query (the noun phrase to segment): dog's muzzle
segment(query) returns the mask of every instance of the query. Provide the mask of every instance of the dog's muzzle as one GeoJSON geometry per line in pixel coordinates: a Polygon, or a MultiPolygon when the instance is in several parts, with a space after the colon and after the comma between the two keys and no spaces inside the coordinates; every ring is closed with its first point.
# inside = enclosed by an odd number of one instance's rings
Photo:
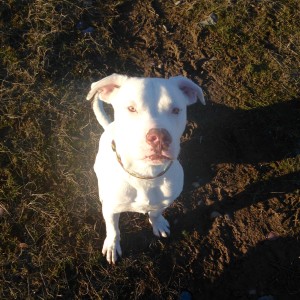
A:
{"type": "Polygon", "coordinates": [[[165,169],[155,176],[145,176],[131,170],[126,169],[123,164],[120,156],[117,151],[116,144],[114,140],[112,140],[111,146],[113,151],[117,154],[116,155],[117,160],[125,172],[132,176],[136,178],[148,180],[155,179],[164,175],[170,168],[173,162],[173,160],[170,160],[165,169]]]}

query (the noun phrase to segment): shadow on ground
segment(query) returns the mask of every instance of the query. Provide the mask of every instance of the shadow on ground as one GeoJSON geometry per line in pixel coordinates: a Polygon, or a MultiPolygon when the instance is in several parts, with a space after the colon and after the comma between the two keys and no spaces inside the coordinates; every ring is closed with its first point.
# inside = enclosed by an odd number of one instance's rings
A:
{"type": "Polygon", "coordinates": [[[215,103],[210,103],[204,108],[197,105],[191,108],[188,127],[185,134],[192,139],[182,145],[182,162],[185,168],[185,172],[189,176],[192,171],[196,175],[201,176],[201,172],[210,172],[211,166],[222,163],[245,163],[256,164],[280,160],[291,157],[294,157],[300,154],[300,141],[296,138],[300,129],[300,102],[297,100],[292,100],[250,110],[234,109],[224,105],[215,103]]]}

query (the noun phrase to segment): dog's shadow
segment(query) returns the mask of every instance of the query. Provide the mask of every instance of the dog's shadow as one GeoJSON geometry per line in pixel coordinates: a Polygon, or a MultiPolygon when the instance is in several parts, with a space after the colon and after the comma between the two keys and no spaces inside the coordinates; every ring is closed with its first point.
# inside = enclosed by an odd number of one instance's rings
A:
{"type": "Polygon", "coordinates": [[[300,188],[300,173],[295,161],[291,162],[290,158],[297,158],[300,165],[300,101],[292,100],[250,110],[232,109],[220,104],[211,104],[204,108],[199,106],[191,109],[188,127],[185,134],[190,136],[184,138],[188,140],[182,145],[181,161],[185,171],[185,188],[181,197],[182,205],[189,207],[190,197],[193,192],[192,182],[197,181],[203,185],[207,184],[224,185],[225,195],[221,195],[222,201],[212,199],[213,204],[208,207],[200,207],[195,210],[189,210],[185,218],[187,222],[181,226],[187,226],[186,230],[194,230],[193,222],[199,219],[199,214],[207,218],[201,225],[207,229],[201,233],[205,234],[208,231],[213,221],[208,218],[211,211],[215,210],[222,214],[229,212],[233,214],[238,210],[255,204],[262,200],[271,198],[273,192],[290,193],[300,188]],[[256,178],[252,184],[251,180],[240,190],[233,188],[234,192],[230,193],[231,185],[239,185],[239,174],[234,174],[233,178],[230,178],[230,171],[234,173],[237,168],[242,169],[242,175],[248,172],[249,179],[252,171],[263,174],[269,172],[270,164],[284,169],[285,175],[265,176],[268,179],[256,178]],[[222,178],[217,172],[224,167],[225,173],[229,178],[222,178]],[[226,196],[226,187],[229,191],[226,196]],[[257,195],[264,195],[258,198],[257,195]],[[191,127],[196,129],[190,130],[191,127]]]}
{"type": "Polygon", "coordinates": [[[278,161],[287,158],[297,156],[300,152],[300,142],[299,138],[300,126],[300,102],[297,100],[292,100],[250,110],[233,109],[221,104],[217,104],[211,103],[204,107],[197,105],[191,107],[189,113],[189,122],[184,137],[180,159],[184,167],[187,180],[191,180],[191,176],[209,176],[211,172],[212,166],[221,163],[244,163],[257,164],[274,161],[278,161]]]}

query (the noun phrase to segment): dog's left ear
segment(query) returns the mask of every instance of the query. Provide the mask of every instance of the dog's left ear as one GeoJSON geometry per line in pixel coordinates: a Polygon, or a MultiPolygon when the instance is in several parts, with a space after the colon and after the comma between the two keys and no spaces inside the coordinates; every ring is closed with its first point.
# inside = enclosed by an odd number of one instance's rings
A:
{"type": "Polygon", "coordinates": [[[197,102],[197,98],[199,98],[200,102],[204,105],[205,105],[205,100],[202,89],[199,86],[189,79],[185,77],[181,76],[174,76],[176,77],[171,77],[169,80],[173,81],[179,88],[184,94],[187,97],[188,101],[188,106],[197,102]]]}
{"type": "Polygon", "coordinates": [[[117,74],[113,74],[111,75],[106,77],[96,82],[92,83],[91,88],[88,94],[86,99],[89,100],[93,99],[93,98],[97,92],[98,93],[100,97],[101,100],[105,102],[110,103],[110,96],[116,89],[120,88],[120,87],[128,77],[124,75],[117,74]]]}

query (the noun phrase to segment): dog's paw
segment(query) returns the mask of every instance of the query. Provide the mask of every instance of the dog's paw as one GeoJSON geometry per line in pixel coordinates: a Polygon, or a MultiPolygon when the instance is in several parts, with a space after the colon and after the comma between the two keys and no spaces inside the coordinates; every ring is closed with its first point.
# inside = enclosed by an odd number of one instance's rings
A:
{"type": "Polygon", "coordinates": [[[170,234],[170,230],[169,228],[170,226],[167,220],[161,215],[155,218],[150,218],[149,220],[152,226],[154,235],[158,236],[159,237],[168,237],[170,234]]]}
{"type": "Polygon", "coordinates": [[[115,264],[119,255],[120,257],[122,254],[121,248],[120,245],[120,240],[118,239],[111,239],[107,237],[106,238],[103,245],[102,252],[103,255],[107,257],[106,258],[109,264],[115,264]]]}

